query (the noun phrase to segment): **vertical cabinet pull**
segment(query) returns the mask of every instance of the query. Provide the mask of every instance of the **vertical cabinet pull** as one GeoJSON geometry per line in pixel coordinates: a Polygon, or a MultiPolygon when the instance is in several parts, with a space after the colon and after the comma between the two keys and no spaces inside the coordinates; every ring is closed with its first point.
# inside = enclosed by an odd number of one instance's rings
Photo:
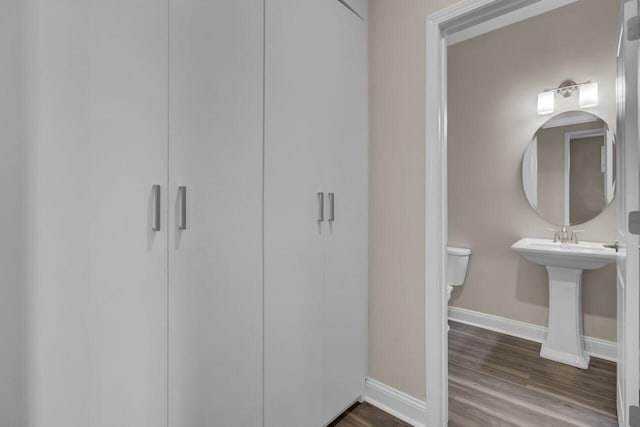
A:
{"type": "Polygon", "coordinates": [[[329,216],[328,221],[332,223],[335,219],[335,198],[334,193],[328,193],[329,203],[329,216]]]}
{"type": "Polygon", "coordinates": [[[151,231],[160,231],[161,223],[161,185],[153,185],[152,188],[153,205],[152,210],[152,218],[151,231]]]}
{"type": "Polygon", "coordinates": [[[323,192],[319,192],[317,193],[318,197],[318,217],[317,221],[319,222],[323,222],[324,220],[324,194],[323,192]]]}
{"type": "Polygon", "coordinates": [[[187,190],[186,186],[178,186],[179,204],[179,222],[178,226],[180,230],[187,230],[187,190]]]}

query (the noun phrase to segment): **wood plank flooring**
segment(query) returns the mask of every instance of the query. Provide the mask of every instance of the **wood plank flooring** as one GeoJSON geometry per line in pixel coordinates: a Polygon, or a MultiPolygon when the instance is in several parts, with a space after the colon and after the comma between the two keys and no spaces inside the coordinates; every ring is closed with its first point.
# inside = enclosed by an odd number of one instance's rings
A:
{"type": "Polygon", "coordinates": [[[375,407],[366,402],[364,403],[354,405],[328,427],[410,427],[410,425],[375,407]]]}
{"type": "Polygon", "coordinates": [[[449,427],[512,426],[526,427],[557,426],[575,426],[596,427],[617,426],[616,409],[616,364],[592,357],[589,369],[583,370],[539,357],[540,344],[450,321],[449,346],[449,427]]]}
{"type": "MultiPolygon", "coordinates": [[[[539,354],[541,344],[450,321],[449,349],[449,427],[617,427],[616,408],[616,367],[614,363],[592,358],[589,369],[583,370],[541,358],[539,354]]],[[[367,403],[354,405],[330,426],[334,427],[405,427],[409,425],[367,403]]]]}

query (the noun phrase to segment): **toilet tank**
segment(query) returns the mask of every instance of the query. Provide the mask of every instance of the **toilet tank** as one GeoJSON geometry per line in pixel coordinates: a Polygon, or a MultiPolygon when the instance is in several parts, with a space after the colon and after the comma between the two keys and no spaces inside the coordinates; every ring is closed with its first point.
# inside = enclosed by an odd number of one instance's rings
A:
{"type": "Polygon", "coordinates": [[[461,286],[465,281],[471,250],[467,248],[448,247],[447,264],[447,284],[451,286],[461,286]]]}

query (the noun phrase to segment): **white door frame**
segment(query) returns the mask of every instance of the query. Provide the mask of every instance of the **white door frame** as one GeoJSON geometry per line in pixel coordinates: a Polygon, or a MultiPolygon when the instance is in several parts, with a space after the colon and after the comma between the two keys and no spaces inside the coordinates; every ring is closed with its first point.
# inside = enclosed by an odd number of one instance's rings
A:
{"type": "Polygon", "coordinates": [[[639,371],[638,336],[639,323],[638,310],[638,237],[629,233],[629,212],[637,211],[640,205],[638,187],[638,91],[638,41],[626,40],[629,33],[627,19],[638,15],[638,3],[634,0],[621,0],[620,19],[618,23],[620,30],[618,54],[618,76],[617,80],[618,94],[617,128],[620,144],[617,152],[619,168],[617,172],[620,177],[619,183],[618,205],[617,240],[623,243],[620,257],[617,262],[618,273],[617,282],[617,324],[618,328],[617,345],[618,358],[617,389],[617,402],[619,426],[629,426],[631,421],[629,411],[631,406],[638,406],[639,371]]]}
{"type": "Polygon", "coordinates": [[[427,17],[426,26],[426,172],[425,283],[426,405],[425,425],[429,427],[447,426],[448,416],[448,374],[447,297],[445,282],[448,232],[447,213],[447,46],[572,3],[578,0],[464,0],[427,17]]]}

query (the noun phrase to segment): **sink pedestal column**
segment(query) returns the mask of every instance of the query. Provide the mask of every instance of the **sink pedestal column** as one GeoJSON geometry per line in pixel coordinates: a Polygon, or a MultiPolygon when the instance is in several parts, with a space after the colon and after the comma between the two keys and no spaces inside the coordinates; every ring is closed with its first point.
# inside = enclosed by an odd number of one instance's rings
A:
{"type": "Polygon", "coordinates": [[[583,333],[582,320],[581,284],[582,270],[547,266],[549,277],[549,307],[548,330],[546,339],[542,346],[541,357],[567,364],[584,369],[588,369],[590,357],[585,352],[582,337],[583,333]]]}

